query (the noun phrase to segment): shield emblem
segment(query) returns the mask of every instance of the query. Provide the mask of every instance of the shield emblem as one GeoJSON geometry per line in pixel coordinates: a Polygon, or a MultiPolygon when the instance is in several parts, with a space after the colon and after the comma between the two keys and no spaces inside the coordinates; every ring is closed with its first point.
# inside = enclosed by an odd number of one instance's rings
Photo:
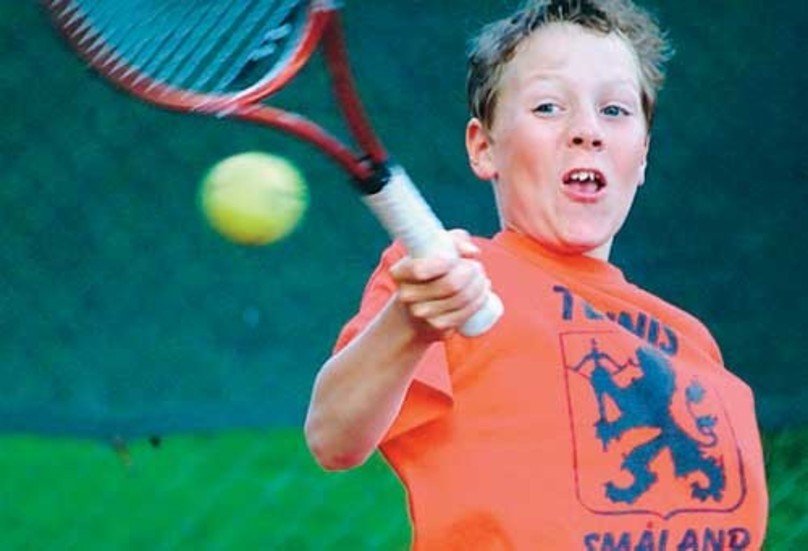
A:
{"type": "Polygon", "coordinates": [[[578,499],[590,511],[602,514],[653,514],[667,519],[681,512],[731,511],[741,503],[745,494],[743,466],[735,435],[718,393],[712,386],[707,374],[621,331],[567,333],[561,336],[576,467],[575,480],[578,499]]]}

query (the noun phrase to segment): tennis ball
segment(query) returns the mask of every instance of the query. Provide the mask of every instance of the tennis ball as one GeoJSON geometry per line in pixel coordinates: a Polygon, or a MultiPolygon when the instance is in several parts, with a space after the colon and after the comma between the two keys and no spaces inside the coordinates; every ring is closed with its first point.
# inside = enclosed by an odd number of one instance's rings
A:
{"type": "Polygon", "coordinates": [[[281,239],[291,233],[301,219],[308,205],[308,192],[303,176],[292,163],[281,157],[259,152],[247,152],[228,157],[215,164],[203,179],[200,192],[200,206],[209,224],[224,237],[236,243],[247,245],[265,245],[281,239]]]}

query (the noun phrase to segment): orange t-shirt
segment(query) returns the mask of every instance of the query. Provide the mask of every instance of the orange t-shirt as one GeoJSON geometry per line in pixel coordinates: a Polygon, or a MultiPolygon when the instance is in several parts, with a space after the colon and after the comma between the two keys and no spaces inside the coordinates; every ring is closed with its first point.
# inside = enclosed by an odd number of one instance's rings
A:
{"type": "MultiPolygon", "coordinates": [[[[615,266],[588,257],[555,255],[524,236],[506,230],[491,240],[477,240],[488,275],[505,306],[505,314],[488,334],[471,339],[456,335],[432,346],[421,362],[398,417],[381,444],[382,452],[408,491],[414,550],[562,550],[609,551],[758,550],[762,546],[767,516],[767,496],[761,447],[750,387],[724,368],[718,348],[707,329],[694,317],[627,282],[615,266]]],[[[381,309],[395,288],[386,270],[404,254],[399,245],[387,250],[367,287],[360,311],[342,331],[336,348],[344,346],[381,309]]]]}

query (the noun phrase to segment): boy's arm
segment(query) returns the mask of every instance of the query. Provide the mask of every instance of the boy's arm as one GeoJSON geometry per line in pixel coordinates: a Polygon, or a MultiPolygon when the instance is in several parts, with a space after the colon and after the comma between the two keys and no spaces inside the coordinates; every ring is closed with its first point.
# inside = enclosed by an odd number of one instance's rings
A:
{"type": "Polygon", "coordinates": [[[346,469],[362,464],[374,451],[398,414],[420,360],[431,344],[459,327],[480,308],[486,299],[490,286],[481,266],[474,258],[479,251],[464,232],[452,232],[461,255],[461,259],[427,258],[417,259],[403,258],[390,271],[398,289],[381,310],[351,342],[327,361],[316,378],[305,425],[305,433],[308,445],[318,462],[328,470],[346,469]]]}
{"type": "Polygon", "coordinates": [[[418,362],[430,343],[420,339],[411,329],[405,318],[409,316],[401,304],[394,297],[358,336],[326,362],[316,378],[305,425],[305,433],[308,446],[320,465],[329,470],[341,470],[360,465],[370,456],[397,415],[413,377],[418,362]]]}

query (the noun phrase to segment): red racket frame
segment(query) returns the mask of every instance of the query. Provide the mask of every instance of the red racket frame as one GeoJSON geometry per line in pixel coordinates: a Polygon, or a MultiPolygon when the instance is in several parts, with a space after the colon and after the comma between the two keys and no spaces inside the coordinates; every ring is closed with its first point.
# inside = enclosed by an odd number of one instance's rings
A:
{"type": "MultiPolygon", "coordinates": [[[[335,0],[312,0],[301,38],[290,55],[290,61],[269,79],[237,93],[213,95],[188,92],[147,78],[128,66],[100,41],[93,39],[91,27],[82,25],[82,17],[74,18],[75,11],[64,9],[71,4],[71,0],[41,0],[51,13],[60,31],[85,62],[122,89],[147,101],[172,110],[240,119],[273,127],[306,141],[323,151],[352,176],[358,190],[363,193],[365,201],[392,236],[401,240],[412,255],[440,254],[450,257],[457,256],[457,250],[442,225],[401,167],[389,162],[388,155],[373,131],[358,97],[348,59],[335,0]],[[291,81],[319,46],[321,47],[331,79],[333,93],[357,149],[352,149],[313,121],[299,114],[266,105],[262,101],[291,81]]],[[[502,302],[490,292],[486,304],[459,329],[466,336],[478,335],[488,330],[503,312],[502,302]]]]}
{"type": "Polygon", "coordinates": [[[172,87],[149,78],[131,68],[110,49],[105,52],[103,42],[95,40],[84,40],[93,29],[89,26],[82,28],[83,17],[70,21],[75,11],[66,9],[71,0],[43,0],[60,32],[86,63],[120,88],[149,102],[171,110],[240,119],[269,126],[290,134],[319,148],[359,182],[366,182],[376,177],[376,170],[388,161],[388,155],[373,130],[360,102],[349,63],[339,14],[332,2],[316,1],[312,2],[302,35],[285,66],[270,80],[262,81],[247,89],[233,94],[199,94],[172,87]],[[361,153],[356,152],[318,124],[298,113],[266,105],[263,101],[289,83],[315,52],[320,45],[331,79],[333,92],[346,123],[361,153]]]}

